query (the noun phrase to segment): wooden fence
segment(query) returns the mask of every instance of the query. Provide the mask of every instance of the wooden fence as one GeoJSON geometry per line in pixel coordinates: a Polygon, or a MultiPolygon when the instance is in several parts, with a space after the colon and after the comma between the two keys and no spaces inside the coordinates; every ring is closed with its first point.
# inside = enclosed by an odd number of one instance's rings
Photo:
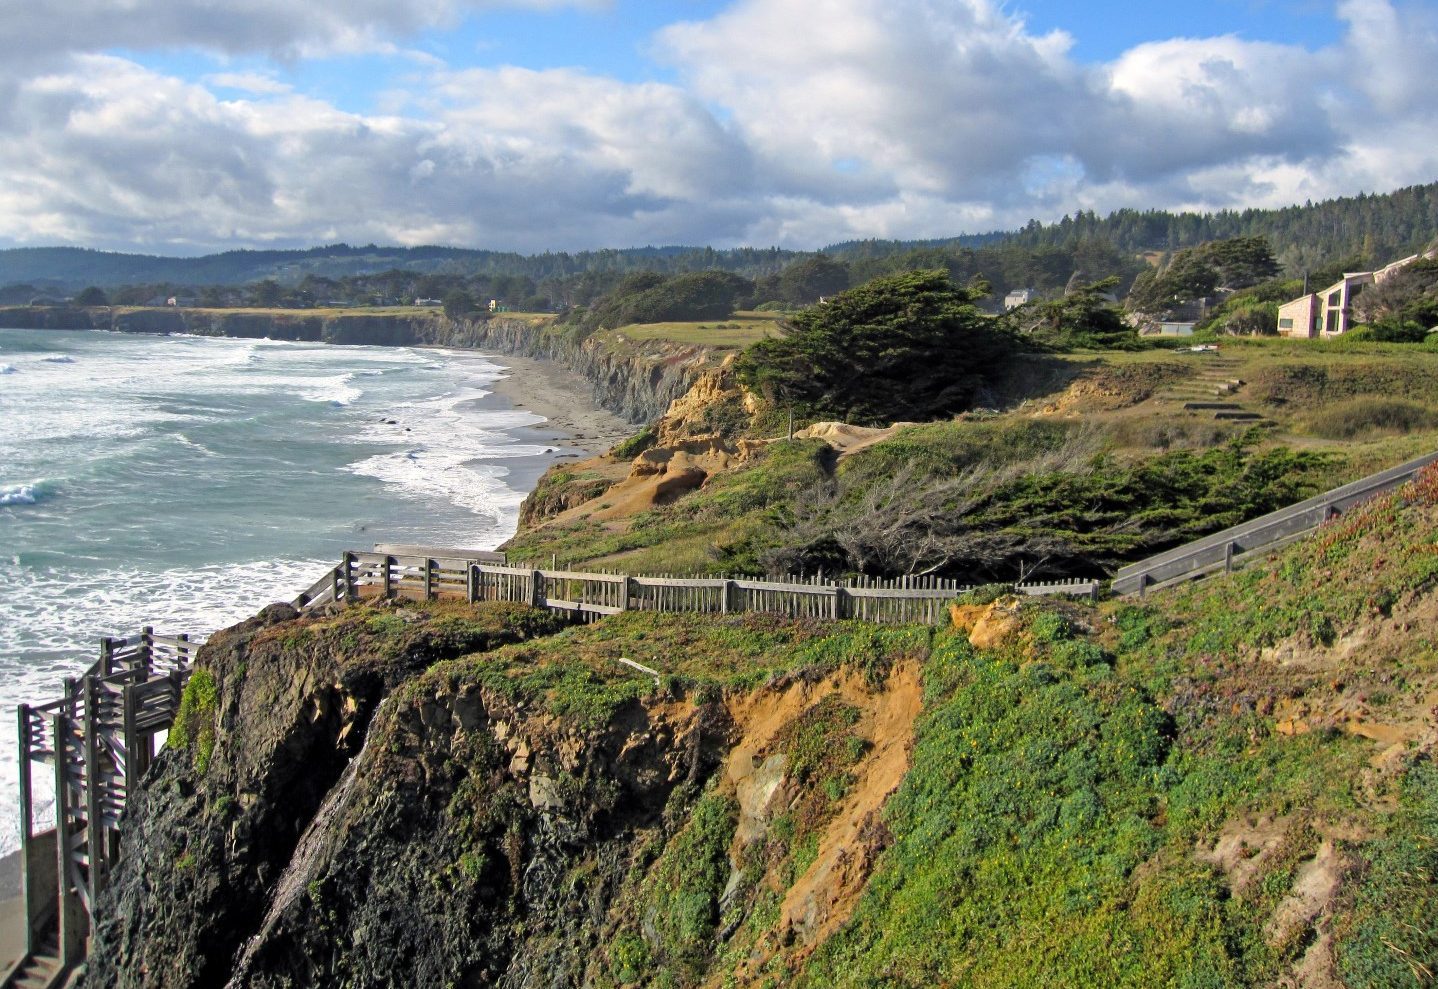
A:
{"type": "Polygon", "coordinates": [[[1424,468],[1438,461],[1438,453],[1433,453],[1339,487],[1322,494],[1120,569],[1112,579],[1112,590],[1118,594],[1143,594],[1150,588],[1223,570],[1231,570],[1244,555],[1272,550],[1309,533],[1342,511],[1410,481],[1424,468]]]}
{"type": "MultiPolygon", "coordinates": [[[[412,556],[383,553],[348,552],[338,565],[293,602],[303,610],[323,603],[370,598],[514,602],[566,612],[584,620],[633,610],[710,614],[762,612],[798,618],[851,619],[885,623],[938,623],[946,617],[948,602],[975,586],[928,576],[883,580],[858,578],[834,583],[817,577],[764,580],[745,577],[712,577],[642,576],[478,562],[468,557],[412,556]]],[[[1014,592],[1031,595],[1064,595],[1096,597],[1100,586],[1097,580],[1070,580],[1014,586],[1014,592]]]]}
{"type": "Polygon", "coordinates": [[[198,644],[183,636],[160,636],[147,627],[131,638],[102,638],[99,658],[81,677],[64,679],[63,696],[47,704],[18,706],[22,893],[27,919],[27,950],[5,977],[5,985],[24,983],[26,972],[65,973],[82,959],[96,900],[108,883],[110,871],[119,853],[119,824],[129,798],[155,755],[156,736],[172,727],[198,644]],[[36,764],[54,773],[55,829],[37,833],[35,823],[34,776],[36,764]]]}

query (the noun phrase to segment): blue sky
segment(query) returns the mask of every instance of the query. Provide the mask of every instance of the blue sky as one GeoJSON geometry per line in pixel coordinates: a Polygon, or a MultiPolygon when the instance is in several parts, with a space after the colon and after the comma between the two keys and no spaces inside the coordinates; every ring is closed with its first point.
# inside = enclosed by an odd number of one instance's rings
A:
{"type": "Polygon", "coordinates": [[[1276,206],[1438,180],[1438,101],[1428,80],[1438,56],[1436,0],[1221,0],[1135,3],[1028,0],[329,0],[323,5],[280,0],[37,0],[9,14],[0,48],[0,244],[67,244],[173,253],[335,241],[462,244],[524,251],[663,243],[810,247],[858,237],[934,237],[1010,227],[1083,209],[1276,206]]]}

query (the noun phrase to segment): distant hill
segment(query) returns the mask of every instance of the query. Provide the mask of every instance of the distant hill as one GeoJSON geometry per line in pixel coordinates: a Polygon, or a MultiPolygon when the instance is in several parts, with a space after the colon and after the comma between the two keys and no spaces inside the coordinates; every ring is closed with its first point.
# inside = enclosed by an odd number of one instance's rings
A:
{"type": "Polygon", "coordinates": [[[1286,272],[1294,274],[1358,256],[1375,263],[1413,253],[1438,238],[1438,182],[1380,194],[1368,194],[1276,209],[1225,210],[1211,213],[1175,213],[1159,210],[1118,210],[1103,218],[1088,210],[1047,225],[1034,220],[1018,231],[922,241],[852,241],[825,247],[824,252],[847,259],[884,256],[921,249],[972,248],[997,244],[1032,250],[1069,247],[1086,240],[1105,241],[1124,252],[1172,251],[1212,241],[1247,236],[1265,236],[1286,272]]]}
{"type": "MultiPolygon", "coordinates": [[[[646,247],[532,255],[452,247],[389,247],[337,244],[300,250],[239,250],[191,258],[116,253],[66,247],[0,249],[0,286],[30,285],[40,292],[70,292],[92,284],[105,288],[126,285],[238,285],[269,279],[292,285],[311,275],[336,278],[399,270],[415,274],[503,275],[526,276],[537,281],[594,272],[625,272],[646,269],[666,273],[718,269],[753,278],[774,273],[794,259],[810,253],[773,248],[646,247]]],[[[1363,195],[1278,209],[1183,213],[1123,209],[1103,217],[1083,211],[1048,225],[1034,220],[1021,229],[926,240],[861,240],[828,245],[822,252],[851,262],[886,258],[920,251],[943,252],[1004,248],[1029,251],[1070,250],[1083,243],[1106,243],[1126,254],[1171,251],[1211,241],[1242,236],[1267,236],[1278,260],[1290,275],[1353,258],[1375,263],[1411,253],[1438,238],[1438,182],[1383,194],[1363,195]]]]}
{"type": "Polygon", "coordinates": [[[777,249],[728,249],[677,246],[530,255],[475,249],[433,246],[407,248],[337,244],[301,250],[239,250],[188,258],[107,252],[67,247],[0,249],[0,285],[27,284],[50,290],[75,290],[92,284],[104,288],[136,284],[205,285],[241,285],[270,278],[291,285],[310,275],[337,278],[399,270],[415,274],[522,275],[537,280],[590,272],[624,272],[642,269],[677,272],[717,268],[752,277],[777,271],[799,253],[777,249]]]}

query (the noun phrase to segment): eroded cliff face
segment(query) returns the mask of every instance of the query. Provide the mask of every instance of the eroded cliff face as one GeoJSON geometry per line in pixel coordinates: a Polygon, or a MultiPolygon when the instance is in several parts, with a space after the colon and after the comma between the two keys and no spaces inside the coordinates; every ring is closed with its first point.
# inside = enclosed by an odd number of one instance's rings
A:
{"type": "Polygon", "coordinates": [[[886,839],[878,810],[903,777],[921,697],[917,664],[925,639],[901,636],[856,667],[811,652],[827,635],[820,627],[770,619],[635,615],[553,636],[555,618],[523,608],[483,606],[361,607],[301,620],[280,607],[216,637],[199,658],[215,698],[199,722],[213,727],[212,749],[192,725],[152,772],[126,826],[126,853],[105,900],[87,977],[89,986],[498,985],[511,987],[699,983],[721,967],[744,981],[799,962],[849,914],[886,839]],[[739,670],[737,648],[762,650],[747,665],[776,665],[758,686],[727,686],[714,675],[739,670]],[[615,637],[655,652],[641,656],[666,672],[657,678],[616,662],[615,637]]]}

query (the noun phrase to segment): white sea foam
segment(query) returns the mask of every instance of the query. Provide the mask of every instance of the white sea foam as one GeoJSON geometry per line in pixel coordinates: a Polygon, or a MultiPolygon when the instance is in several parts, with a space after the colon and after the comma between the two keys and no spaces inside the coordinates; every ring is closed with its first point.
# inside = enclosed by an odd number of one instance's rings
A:
{"type": "Polygon", "coordinates": [[[57,487],[51,482],[46,480],[7,485],[0,485],[0,506],[34,505],[54,494],[57,487]]]}
{"type": "Polygon", "coordinates": [[[493,519],[497,530],[506,532],[513,525],[525,493],[505,484],[509,469],[494,461],[540,455],[548,451],[549,447],[517,443],[504,430],[543,422],[543,418],[524,411],[470,410],[473,403],[489,394],[481,388],[465,387],[453,393],[428,400],[400,404],[391,410],[391,420],[370,424],[361,432],[362,441],[398,444],[400,449],[371,456],[349,466],[348,471],[382,480],[404,495],[420,500],[442,499],[493,519]]]}
{"type": "Polygon", "coordinates": [[[55,355],[42,358],[43,362],[54,364],[72,364],[76,363],[75,359],[68,355],[55,355]]]}
{"type": "Polygon", "coordinates": [[[183,433],[176,432],[171,434],[171,438],[180,445],[194,450],[204,456],[209,457],[213,457],[218,456],[213,451],[201,444],[192,440],[183,433]]]}
{"type": "Polygon", "coordinates": [[[0,375],[7,375],[17,373],[18,369],[15,365],[4,363],[0,363],[0,375]]]}
{"type": "Polygon", "coordinates": [[[298,394],[307,401],[327,403],[334,406],[349,406],[363,396],[363,390],[351,384],[355,376],[352,372],[334,376],[314,379],[301,379],[305,387],[298,394]]]}
{"type": "MultiPolygon", "coordinates": [[[[154,572],[123,569],[94,572],[78,578],[72,571],[39,570],[18,566],[13,560],[0,567],[0,575],[18,591],[7,622],[0,624],[0,651],[13,656],[25,652],[49,657],[29,666],[11,668],[0,682],[0,707],[9,712],[19,703],[42,703],[54,698],[64,677],[78,675],[95,660],[101,635],[132,634],[147,623],[163,634],[189,633],[197,639],[247,618],[274,600],[291,597],[307,587],[334,562],[317,560],[266,561],[154,572]]],[[[18,848],[16,743],[12,732],[0,732],[0,856],[18,848]]],[[[52,801],[42,788],[38,806],[43,827],[52,801]]]]}

